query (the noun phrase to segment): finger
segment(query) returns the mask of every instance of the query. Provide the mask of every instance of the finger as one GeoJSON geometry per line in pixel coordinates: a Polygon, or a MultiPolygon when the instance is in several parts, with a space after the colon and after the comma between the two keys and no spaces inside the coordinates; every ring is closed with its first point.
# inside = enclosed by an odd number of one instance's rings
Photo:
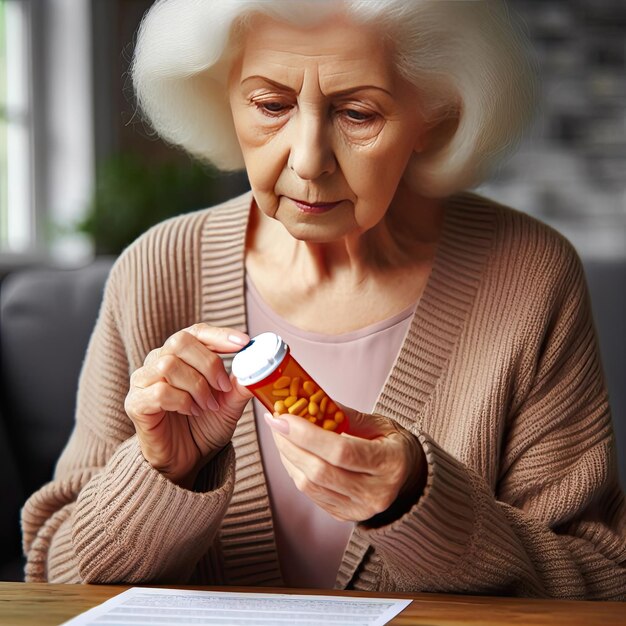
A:
{"type": "Polygon", "coordinates": [[[163,380],[162,373],[155,368],[154,364],[145,365],[139,368],[132,373],[130,377],[130,388],[144,389],[158,382],[163,380]]]}
{"type": "Polygon", "coordinates": [[[344,433],[340,435],[320,427],[300,417],[284,413],[276,418],[268,414],[266,421],[271,428],[299,447],[323,459],[332,465],[355,472],[362,472],[370,474],[379,474],[379,467],[385,459],[385,450],[382,438],[370,440],[357,437],[344,433]],[[288,432],[281,432],[282,428],[288,432]]]}
{"type": "Polygon", "coordinates": [[[369,478],[369,475],[355,472],[333,466],[322,459],[298,447],[283,437],[274,434],[275,441],[283,463],[287,462],[292,466],[297,468],[311,485],[348,497],[358,496],[361,491],[360,485],[364,478],[369,478]]]}
{"type": "Polygon", "coordinates": [[[231,373],[230,377],[231,389],[229,392],[224,392],[219,395],[218,400],[221,408],[231,415],[239,416],[245,407],[253,396],[252,392],[245,387],[239,384],[235,376],[231,373]]]}
{"type": "Polygon", "coordinates": [[[229,377],[222,360],[219,356],[205,345],[194,335],[186,331],[179,331],[167,339],[164,345],[159,352],[159,358],[152,364],[157,366],[165,355],[174,355],[181,359],[199,372],[213,389],[228,392],[232,387],[229,377]]]}
{"type": "Polygon", "coordinates": [[[372,476],[365,473],[356,473],[334,467],[309,454],[298,449],[283,437],[274,435],[279,451],[281,460],[300,490],[317,502],[323,502],[335,505],[340,501],[343,507],[349,506],[349,510],[342,512],[348,520],[367,519],[391,506],[398,494],[397,483],[391,471],[389,475],[372,476]]]}
{"type": "Polygon", "coordinates": [[[171,354],[160,355],[151,365],[143,366],[131,374],[130,381],[130,388],[145,389],[159,382],[167,382],[175,387],[187,391],[193,398],[198,407],[203,411],[208,409],[214,411],[219,409],[219,404],[212,389],[204,376],[195,369],[176,356],[171,354]]]}
{"type": "Polygon", "coordinates": [[[334,517],[342,521],[347,521],[349,518],[345,516],[348,511],[352,509],[352,503],[350,498],[345,495],[319,485],[311,481],[299,467],[286,459],[282,459],[287,472],[292,479],[297,489],[308,497],[314,502],[328,512],[334,517]]]}
{"type": "Polygon", "coordinates": [[[219,405],[210,386],[205,377],[193,367],[177,356],[167,354],[160,357],[155,365],[155,369],[160,373],[164,380],[174,387],[188,393],[199,407],[205,410],[215,411],[219,409],[219,405]]]}
{"type": "Polygon", "coordinates": [[[231,373],[230,377],[230,381],[232,385],[234,390],[236,391],[237,395],[246,400],[246,401],[254,397],[254,394],[246,387],[240,384],[235,375],[231,373]]]}
{"type": "Polygon", "coordinates": [[[208,348],[217,352],[233,353],[240,350],[250,342],[250,337],[245,333],[232,328],[211,326],[205,323],[197,323],[183,330],[194,336],[208,348]]]}
{"type": "Polygon", "coordinates": [[[128,394],[125,404],[126,411],[133,422],[144,424],[145,419],[163,413],[163,411],[175,412],[186,415],[199,416],[202,412],[189,393],[171,386],[165,382],[158,382],[145,389],[138,389],[128,394]]]}
{"type": "Polygon", "coordinates": [[[378,437],[385,436],[393,432],[397,429],[397,425],[393,420],[377,414],[369,414],[361,412],[335,401],[338,408],[345,414],[348,419],[349,427],[349,434],[358,437],[368,439],[374,439],[378,437]]]}
{"type": "MultiPolygon", "coordinates": [[[[378,474],[363,472],[355,472],[333,466],[314,455],[301,449],[282,435],[273,433],[282,462],[286,467],[295,468],[302,474],[298,476],[299,488],[313,499],[330,502],[327,495],[316,496],[319,487],[319,493],[335,494],[342,497],[342,507],[349,505],[349,510],[342,510],[340,517],[351,520],[366,519],[387,508],[395,498],[397,493],[395,475],[397,473],[393,466],[398,455],[394,453],[390,455],[392,462],[388,463],[389,470],[378,474]]],[[[337,502],[336,496],[332,504],[337,502]]]]}
{"type": "Polygon", "coordinates": [[[150,351],[146,356],[144,360],[144,366],[148,366],[154,363],[158,358],[160,352],[160,348],[158,348],[150,351]]]}

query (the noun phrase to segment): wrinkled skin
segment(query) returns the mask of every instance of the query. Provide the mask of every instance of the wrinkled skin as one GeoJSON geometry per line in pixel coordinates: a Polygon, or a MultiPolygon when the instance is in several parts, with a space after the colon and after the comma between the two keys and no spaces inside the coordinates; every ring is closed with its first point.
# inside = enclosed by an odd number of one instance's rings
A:
{"type": "Polygon", "coordinates": [[[363,521],[385,511],[399,500],[415,501],[419,497],[420,481],[425,462],[421,447],[413,435],[390,420],[378,415],[369,415],[345,409],[350,421],[350,434],[337,435],[296,416],[287,414],[274,416],[265,413],[265,421],[271,427],[283,464],[299,490],[305,494],[338,521],[363,521]]]}

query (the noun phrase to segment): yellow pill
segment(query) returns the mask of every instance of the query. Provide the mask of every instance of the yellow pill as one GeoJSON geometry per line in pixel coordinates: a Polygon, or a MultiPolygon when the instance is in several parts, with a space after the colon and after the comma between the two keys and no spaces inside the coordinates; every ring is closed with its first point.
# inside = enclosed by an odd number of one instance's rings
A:
{"type": "Polygon", "coordinates": [[[293,396],[298,396],[299,394],[300,381],[300,377],[294,377],[291,381],[289,388],[290,394],[288,395],[293,396]]]}
{"type": "Polygon", "coordinates": [[[311,395],[310,400],[319,404],[325,396],[325,392],[321,389],[311,395]]]}
{"type": "Polygon", "coordinates": [[[297,414],[301,417],[307,417],[308,415],[308,411],[306,406],[305,409],[304,409],[299,413],[297,414]]]}
{"type": "Polygon", "coordinates": [[[326,412],[328,401],[328,397],[324,396],[321,401],[319,407],[320,405],[320,412],[321,416],[324,416],[326,412]]]}
{"type": "Polygon", "coordinates": [[[278,380],[274,382],[273,387],[275,389],[281,389],[285,388],[289,386],[291,382],[291,377],[287,376],[283,376],[278,379],[278,380]]]}
{"type": "Polygon", "coordinates": [[[274,404],[274,411],[277,413],[282,413],[286,412],[286,407],[284,402],[282,401],[276,401],[274,404]]]}
{"type": "MultiPolygon", "coordinates": [[[[303,409],[307,407],[307,400],[303,398],[298,400],[294,403],[288,407],[288,412],[291,414],[296,414],[300,413],[303,409]]],[[[286,405],[286,400],[285,403],[286,405]]]]}
{"type": "Polygon", "coordinates": [[[313,416],[317,415],[319,411],[319,406],[316,402],[310,401],[308,405],[308,412],[313,416]]]}
{"type": "Polygon", "coordinates": [[[333,415],[338,409],[338,408],[335,403],[332,400],[328,402],[327,409],[328,414],[333,415]]]}
{"type": "Polygon", "coordinates": [[[316,423],[316,418],[311,416],[311,417],[308,418],[309,421],[313,423],[316,423]]]}
{"type": "Polygon", "coordinates": [[[271,394],[275,397],[287,397],[291,394],[289,394],[289,389],[284,388],[286,389],[274,389],[271,394]]]}
{"type": "Polygon", "coordinates": [[[314,382],[309,380],[308,380],[303,383],[303,390],[307,397],[309,397],[313,394],[314,394],[316,390],[316,386],[314,382]]]}
{"type": "Polygon", "coordinates": [[[291,407],[298,399],[296,396],[290,395],[284,401],[285,406],[287,407],[291,407]]]}
{"type": "Polygon", "coordinates": [[[341,411],[337,411],[334,416],[334,421],[338,424],[342,423],[345,417],[344,413],[341,411]]]}
{"type": "Polygon", "coordinates": [[[322,427],[327,430],[335,431],[337,424],[334,420],[332,420],[326,419],[328,420],[324,420],[322,427]]]}

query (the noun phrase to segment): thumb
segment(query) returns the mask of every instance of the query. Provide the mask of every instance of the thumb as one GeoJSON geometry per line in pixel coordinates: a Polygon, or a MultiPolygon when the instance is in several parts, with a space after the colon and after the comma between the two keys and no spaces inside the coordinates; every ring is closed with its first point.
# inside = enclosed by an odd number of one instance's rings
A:
{"type": "Polygon", "coordinates": [[[354,410],[335,402],[347,416],[349,423],[349,427],[348,431],[350,435],[366,439],[373,439],[385,436],[397,430],[392,421],[378,414],[369,414],[354,410]]]}
{"type": "Polygon", "coordinates": [[[229,392],[222,392],[219,403],[227,412],[239,416],[249,401],[253,396],[252,392],[238,382],[235,376],[231,374],[230,380],[232,387],[229,392]]]}

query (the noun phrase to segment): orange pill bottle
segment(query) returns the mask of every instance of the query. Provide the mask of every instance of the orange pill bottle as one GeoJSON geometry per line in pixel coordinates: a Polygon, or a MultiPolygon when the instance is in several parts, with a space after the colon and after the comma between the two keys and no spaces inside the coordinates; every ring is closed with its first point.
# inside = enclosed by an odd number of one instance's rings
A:
{"type": "Polygon", "coordinates": [[[293,357],[287,344],[276,333],[266,332],[251,339],[250,343],[235,355],[232,364],[232,371],[241,385],[246,386],[271,413],[288,413],[297,415],[327,430],[331,430],[339,434],[348,431],[348,419],[345,414],[293,357]]]}

